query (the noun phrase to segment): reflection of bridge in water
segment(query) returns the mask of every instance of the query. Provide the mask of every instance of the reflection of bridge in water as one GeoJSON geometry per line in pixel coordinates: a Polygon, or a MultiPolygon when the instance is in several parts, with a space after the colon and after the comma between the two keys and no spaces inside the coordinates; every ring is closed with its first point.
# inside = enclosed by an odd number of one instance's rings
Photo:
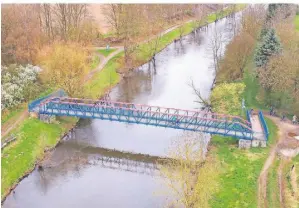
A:
{"type": "MultiPolygon", "coordinates": [[[[116,150],[108,149],[99,147],[87,146],[81,143],[69,141],[62,143],[62,145],[65,145],[74,153],[63,161],[47,160],[41,165],[45,168],[59,169],[59,166],[67,166],[84,164],[89,165],[99,165],[104,168],[133,172],[141,174],[154,175],[159,175],[159,170],[158,166],[171,159],[161,157],[135,153],[128,152],[124,152],[116,150]]],[[[68,155],[70,152],[68,149],[68,155]]]]}
{"type": "Polygon", "coordinates": [[[100,155],[102,156],[97,156],[90,161],[89,160],[89,164],[94,164],[101,165],[101,167],[106,168],[124,171],[132,172],[136,173],[149,175],[153,176],[159,174],[159,169],[157,163],[151,163],[149,162],[132,160],[124,158],[111,157],[107,156],[104,156],[100,155]]]}

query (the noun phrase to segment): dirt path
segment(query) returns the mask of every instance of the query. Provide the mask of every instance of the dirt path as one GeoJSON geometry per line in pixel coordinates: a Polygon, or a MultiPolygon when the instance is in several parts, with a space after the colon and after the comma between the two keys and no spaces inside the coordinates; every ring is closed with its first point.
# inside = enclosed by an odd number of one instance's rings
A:
{"type": "MultiPolygon", "coordinates": [[[[286,134],[289,132],[299,127],[291,124],[292,123],[285,122],[281,122],[279,118],[267,115],[267,117],[271,119],[278,127],[279,131],[278,132],[278,140],[276,144],[271,148],[270,153],[265,163],[258,179],[258,207],[261,208],[268,207],[267,204],[267,198],[266,200],[267,194],[267,181],[268,171],[272,164],[275,158],[277,150],[278,150],[278,145],[283,142],[283,141],[286,137],[286,134]]],[[[281,204],[283,201],[281,196],[281,198],[281,204]]],[[[282,192],[282,190],[279,191],[282,192]]]]}
{"type": "MultiPolygon", "coordinates": [[[[102,70],[111,58],[112,58],[117,54],[124,50],[124,47],[122,46],[117,46],[112,48],[117,48],[117,50],[116,50],[112,53],[106,57],[100,54],[97,54],[100,59],[100,64],[96,67],[97,68],[88,73],[88,75],[86,77],[85,81],[87,81],[91,79],[95,73],[96,73],[102,70]]],[[[97,50],[100,49],[105,49],[105,47],[95,47],[93,48],[97,50]]]]}
{"type": "Polygon", "coordinates": [[[20,116],[13,124],[7,125],[2,126],[1,132],[1,136],[2,138],[6,136],[9,132],[18,126],[24,119],[28,117],[29,114],[27,109],[25,110],[24,110],[20,116]]]}

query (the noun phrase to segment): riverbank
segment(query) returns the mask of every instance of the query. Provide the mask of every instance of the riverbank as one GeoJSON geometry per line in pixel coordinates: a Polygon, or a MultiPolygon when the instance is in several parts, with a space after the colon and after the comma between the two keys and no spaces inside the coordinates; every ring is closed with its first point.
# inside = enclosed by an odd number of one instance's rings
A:
{"type": "Polygon", "coordinates": [[[214,158],[220,162],[221,166],[219,169],[219,177],[216,179],[219,185],[219,189],[213,196],[213,200],[210,200],[210,204],[212,208],[225,207],[249,207],[256,208],[258,201],[257,197],[258,183],[258,179],[261,171],[271,149],[276,142],[278,138],[277,132],[278,128],[270,119],[266,118],[267,125],[271,133],[269,137],[267,148],[254,148],[247,150],[239,149],[237,145],[238,141],[236,139],[218,136],[213,136],[211,140],[211,144],[209,156],[214,158]]]}
{"type": "MultiPolygon", "coordinates": [[[[36,119],[30,118],[32,119],[26,119],[18,128],[13,131],[16,135],[20,135],[17,140],[17,141],[11,144],[3,151],[2,156],[4,158],[4,153],[10,156],[5,160],[11,165],[2,166],[2,173],[6,172],[2,176],[2,200],[9,192],[10,188],[15,186],[28,171],[32,170],[36,161],[44,156],[43,150],[46,148],[49,149],[57,144],[64,132],[67,132],[76,122],[76,120],[70,120],[65,122],[65,128],[57,124],[44,124],[36,119]],[[43,142],[45,141],[38,138],[51,138],[51,142],[43,142]],[[26,157],[17,156],[22,152],[26,157]],[[31,152],[39,152],[33,154],[31,152]],[[22,164],[20,168],[18,164],[22,164]],[[43,127],[45,126],[49,128],[49,129],[43,127]],[[17,160],[13,158],[18,158],[17,160]]],[[[122,79],[118,71],[122,65],[123,53],[120,53],[110,60],[102,70],[94,75],[90,82],[85,85],[89,97],[98,98],[102,96],[105,92],[116,85],[122,79]]],[[[178,37],[177,31],[175,32],[171,31],[170,33],[165,34],[165,39],[164,46],[161,50],[164,48],[178,37]]],[[[142,56],[150,59],[152,57],[142,56]]]]}
{"type": "MultiPolygon", "coordinates": [[[[291,164],[297,165],[298,157],[293,159],[288,159],[288,162],[277,157],[278,146],[281,141],[286,138],[286,131],[283,126],[288,122],[277,122],[280,118],[271,117],[267,117],[266,121],[270,134],[266,148],[255,148],[247,150],[241,150],[237,148],[237,142],[232,139],[228,139],[223,137],[213,136],[211,142],[211,151],[208,153],[213,157],[217,158],[218,161],[222,162],[222,166],[219,170],[220,177],[216,179],[220,188],[218,192],[214,194],[213,198],[210,202],[211,207],[293,207],[288,204],[294,204],[296,197],[293,187],[297,187],[296,182],[292,182],[296,185],[290,185],[291,177],[285,175],[290,174],[291,164]]],[[[244,65],[234,60],[235,56],[227,56],[227,50],[222,61],[223,68],[218,75],[221,79],[216,84],[217,87],[221,82],[236,83],[244,83],[246,86],[243,93],[235,98],[239,100],[238,109],[241,109],[241,101],[244,97],[246,109],[263,110],[269,111],[269,100],[267,100],[265,94],[262,93],[264,88],[260,85],[260,81],[254,61],[254,56],[255,48],[247,48],[248,52],[243,54],[244,65]],[[241,70],[234,73],[240,73],[233,79],[230,72],[229,64],[234,64],[240,66],[241,70]],[[226,61],[231,63],[226,65],[226,61]]],[[[232,41],[233,47],[230,47],[230,55],[235,51],[240,50],[240,44],[249,37],[242,30],[243,34],[238,37],[238,41],[232,41]]],[[[253,42],[258,43],[260,30],[258,28],[256,38],[253,42]]],[[[296,178],[296,173],[294,169],[293,178],[296,178]]],[[[243,53],[242,49],[239,53],[243,53]]]]}
{"type": "Polygon", "coordinates": [[[20,181],[34,169],[39,160],[42,160],[46,153],[47,152],[52,150],[59,142],[61,137],[72,128],[73,128],[77,121],[77,118],[67,118],[59,117],[55,123],[49,124],[43,122],[37,119],[33,118],[26,119],[21,126],[14,130],[13,132],[18,138],[17,140],[2,150],[2,173],[1,171],[2,177],[1,185],[2,202],[8,194],[14,189],[20,181]]]}

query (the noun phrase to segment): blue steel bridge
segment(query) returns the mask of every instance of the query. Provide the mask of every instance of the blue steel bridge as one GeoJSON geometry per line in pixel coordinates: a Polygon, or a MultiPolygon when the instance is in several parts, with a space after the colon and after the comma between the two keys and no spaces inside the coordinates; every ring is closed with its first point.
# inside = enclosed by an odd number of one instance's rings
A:
{"type": "Polygon", "coordinates": [[[116,102],[105,100],[80,99],[67,97],[63,91],[59,91],[48,96],[38,99],[29,104],[29,112],[34,112],[40,115],[71,116],[82,118],[86,118],[106,120],[129,123],[156,126],[168,128],[196,131],[225,136],[230,136],[236,138],[249,140],[256,139],[256,132],[253,131],[250,119],[246,120],[240,117],[221,114],[212,113],[205,111],[186,110],[145,105],[129,103],[116,102]]]}

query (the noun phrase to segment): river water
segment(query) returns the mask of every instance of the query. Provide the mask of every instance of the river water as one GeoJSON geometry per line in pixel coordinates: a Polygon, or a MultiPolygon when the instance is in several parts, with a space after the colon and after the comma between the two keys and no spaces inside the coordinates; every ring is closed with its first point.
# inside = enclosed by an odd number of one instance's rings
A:
{"type": "MultiPolygon", "coordinates": [[[[167,153],[173,141],[183,136],[183,131],[179,130],[133,124],[129,124],[98,120],[80,120],[74,131],[70,133],[44,162],[45,169],[40,170],[36,169],[26,178],[22,180],[13,193],[8,196],[2,207],[27,207],[31,208],[62,207],[66,208],[85,207],[116,207],[135,208],[146,207],[150,208],[157,207],[165,207],[174,197],[165,185],[163,178],[159,176],[159,171],[155,164],[156,156],[167,157],[167,153]]],[[[231,25],[232,19],[224,19],[209,25],[206,29],[184,37],[181,41],[171,44],[157,55],[155,64],[147,63],[130,73],[128,77],[123,79],[110,93],[111,100],[185,109],[192,109],[200,107],[198,103],[194,102],[197,98],[189,84],[193,81],[204,97],[209,97],[212,84],[215,75],[212,68],[212,56],[210,48],[210,40],[214,33],[215,29],[225,35],[226,41],[224,45],[228,43],[232,36],[231,25]]]]}

